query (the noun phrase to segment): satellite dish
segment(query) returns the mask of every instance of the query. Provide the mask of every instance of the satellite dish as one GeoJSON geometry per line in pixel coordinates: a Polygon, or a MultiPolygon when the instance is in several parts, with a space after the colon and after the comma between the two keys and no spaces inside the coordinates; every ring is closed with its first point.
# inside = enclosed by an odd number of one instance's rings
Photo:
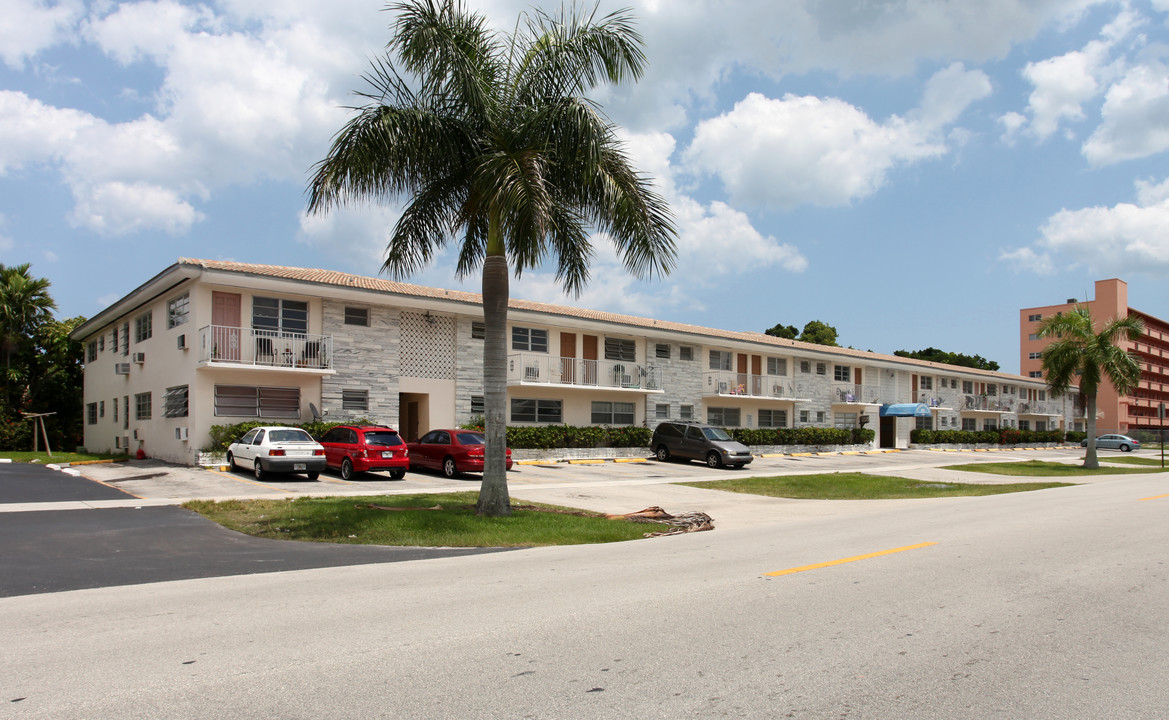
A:
{"type": "Polygon", "coordinates": [[[318,410],[314,403],[310,402],[309,405],[310,410],[313,416],[313,421],[316,422],[320,420],[323,416],[318,410]]]}

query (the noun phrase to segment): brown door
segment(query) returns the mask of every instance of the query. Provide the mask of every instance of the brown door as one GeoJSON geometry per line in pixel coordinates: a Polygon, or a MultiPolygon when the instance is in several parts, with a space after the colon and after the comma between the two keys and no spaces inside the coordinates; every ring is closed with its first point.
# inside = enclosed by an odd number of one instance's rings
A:
{"type": "Polygon", "coordinates": [[[862,401],[862,387],[863,383],[862,376],[862,368],[856,367],[854,370],[855,397],[858,402],[862,401]]]}
{"type": "Polygon", "coordinates": [[[583,361],[581,364],[583,377],[581,381],[585,384],[596,385],[598,381],[598,337],[590,335],[582,335],[582,355],[583,361]]]}
{"type": "Polygon", "coordinates": [[[918,375],[911,375],[911,402],[915,403],[918,402],[918,375]]]}
{"type": "Polygon", "coordinates": [[[762,382],[763,378],[762,365],[762,357],[754,354],[751,358],[752,373],[751,384],[751,394],[756,396],[764,394],[762,382]]]}
{"type": "Polygon", "coordinates": [[[560,382],[568,384],[575,384],[576,333],[560,333],[560,352],[561,378],[560,382]]]}
{"type": "Polygon", "coordinates": [[[241,296],[237,293],[212,292],[212,307],[211,360],[240,361],[240,324],[241,296]]]}
{"type": "Polygon", "coordinates": [[[735,394],[746,394],[748,385],[747,369],[748,367],[748,356],[745,354],[737,354],[737,370],[736,387],[732,389],[735,394]]]}

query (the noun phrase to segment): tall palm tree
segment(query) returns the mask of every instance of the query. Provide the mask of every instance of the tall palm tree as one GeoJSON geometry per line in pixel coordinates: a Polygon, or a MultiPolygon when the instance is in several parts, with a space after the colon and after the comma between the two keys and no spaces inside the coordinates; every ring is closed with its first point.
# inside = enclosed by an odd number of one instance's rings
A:
{"type": "Polygon", "coordinates": [[[336,136],[327,157],[315,167],[309,190],[309,212],[324,212],[334,206],[372,200],[409,199],[390,235],[383,270],[399,280],[422,268],[448,243],[460,243],[456,273],[460,279],[482,268],[486,442],[485,469],[476,511],[483,515],[505,515],[511,513],[505,474],[506,332],[510,268],[519,276],[551,256],[562,288],[578,295],[588,280],[593,249],[588,231],[598,231],[612,241],[626,268],[636,276],[669,273],[675,261],[674,228],[666,202],[652,190],[649,179],[633,169],[610,122],[584,94],[602,82],[616,84],[640,77],[647,61],[627,10],[597,18],[596,11],[524,14],[512,34],[491,32],[483,16],[467,11],[461,0],[411,0],[389,6],[397,15],[384,58],[376,59],[366,77],[373,91],[357,93],[368,101],[336,136]]]}
{"type": "Polygon", "coordinates": [[[21,368],[13,368],[12,357],[22,344],[27,344],[37,327],[52,317],[51,311],[57,307],[48,292],[51,283],[46,279],[33,277],[28,263],[16,266],[6,266],[0,262],[0,350],[5,358],[4,377],[4,402],[12,408],[11,388],[22,381],[21,368]]]}
{"type": "Polygon", "coordinates": [[[1096,431],[1097,394],[1101,381],[1108,380],[1120,395],[1127,395],[1137,387],[1140,379],[1140,368],[1137,360],[1117,344],[1123,337],[1131,341],[1137,340],[1145,328],[1141,319],[1128,317],[1113,319],[1097,332],[1089,308],[1078,305],[1070,311],[1045,318],[1039,326],[1038,335],[1043,338],[1056,338],[1043,351],[1042,365],[1047,383],[1054,395],[1061,395],[1077,384],[1086,406],[1087,420],[1087,448],[1083,468],[1099,468],[1096,447],[1096,431]]]}

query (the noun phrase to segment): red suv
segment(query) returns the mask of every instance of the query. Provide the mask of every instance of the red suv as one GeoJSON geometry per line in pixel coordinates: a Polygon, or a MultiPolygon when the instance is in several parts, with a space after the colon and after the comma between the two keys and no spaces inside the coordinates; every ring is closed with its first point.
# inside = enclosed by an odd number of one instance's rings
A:
{"type": "Polygon", "coordinates": [[[339,470],[342,478],[348,481],[357,473],[375,470],[388,470],[394,480],[403,478],[409,465],[408,448],[395,429],[384,426],[343,426],[332,427],[320,440],[325,452],[327,467],[339,470]]]}

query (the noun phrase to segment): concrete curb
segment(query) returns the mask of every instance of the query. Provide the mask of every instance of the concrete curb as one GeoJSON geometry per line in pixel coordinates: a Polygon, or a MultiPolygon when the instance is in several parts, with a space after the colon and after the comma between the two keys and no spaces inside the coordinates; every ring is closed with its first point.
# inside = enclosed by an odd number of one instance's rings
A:
{"type": "MultiPolygon", "coordinates": [[[[553,466],[561,464],[584,465],[611,463],[648,463],[654,461],[653,456],[642,458],[607,458],[536,460],[516,460],[513,465],[534,466],[553,466]]],[[[893,453],[903,452],[901,449],[876,449],[865,451],[837,451],[786,453],[769,453],[757,454],[753,456],[764,458],[789,457],[840,456],[848,456],[893,453]]]]}

